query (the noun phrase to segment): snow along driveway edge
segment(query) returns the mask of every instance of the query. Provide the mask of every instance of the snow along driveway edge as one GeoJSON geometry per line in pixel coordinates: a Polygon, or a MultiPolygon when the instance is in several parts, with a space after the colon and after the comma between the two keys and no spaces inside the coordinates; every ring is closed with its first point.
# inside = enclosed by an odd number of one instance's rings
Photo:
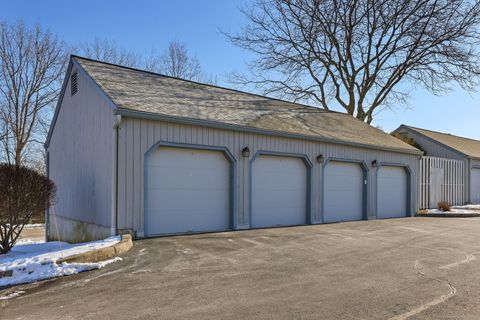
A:
{"type": "Polygon", "coordinates": [[[130,250],[133,246],[132,238],[130,234],[126,234],[121,236],[121,241],[116,244],[112,246],[97,249],[73,255],[63,258],[56,260],[56,264],[60,265],[64,263],[92,263],[99,262],[111,259],[130,250]]]}
{"type": "MultiPolygon", "coordinates": [[[[0,256],[0,272],[4,273],[0,280],[0,290],[17,285],[30,283],[75,274],[82,272],[101,268],[113,262],[123,260],[119,257],[115,257],[115,255],[124,253],[132,247],[131,236],[117,236],[101,240],[85,243],[71,244],[57,241],[47,242],[31,242],[18,244],[7,254],[0,256]],[[100,254],[104,249],[116,247],[115,249],[107,251],[108,254],[100,254]],[[69,258],[72,257],[72,261],[67,262],[65,258],[69,258]],[[57,262],[62,259],[62,263],[57,262]]],[[[8,298],[0,294],[0,301],[8,298]]]]}
{"type": "Polygon", "coordinates": [[[30,283],[53,278],[79,273],[85,271],[101,268],[108,264],[122,259],[118,257],[104,261],[92,263],[65,263],[58,265],[56,261],[67,256],[77,255],[85,252],[116,245],[123,239],[119,235],[101,240],[83,243],[72,244],[64,242],[55,241],[47,242],[34,242],[30,241],[26,243],[20,242],[12,248],[9,253],[0,255],[0,271],[4,271],[6,276],[0,278],[0,289],[16,285],[30,283]]]}

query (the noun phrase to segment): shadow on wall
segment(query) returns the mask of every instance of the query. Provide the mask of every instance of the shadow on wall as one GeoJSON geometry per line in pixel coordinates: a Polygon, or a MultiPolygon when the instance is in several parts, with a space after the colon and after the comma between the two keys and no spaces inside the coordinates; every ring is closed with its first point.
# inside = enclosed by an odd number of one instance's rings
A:
{"type": "Polygon", "coordinates": [[[425,150],[412,138],[398,132],[391,135],[402,141],[424,152],[424,156],[428,155],[427,154],[425,150]]]}

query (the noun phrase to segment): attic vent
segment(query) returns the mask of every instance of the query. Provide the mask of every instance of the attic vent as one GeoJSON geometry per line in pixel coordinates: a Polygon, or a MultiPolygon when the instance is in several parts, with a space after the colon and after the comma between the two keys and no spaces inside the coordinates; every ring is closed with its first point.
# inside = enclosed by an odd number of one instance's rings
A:
{"type": "Polygon", "coordinates": [[[71,76],[71,96],[75,95],[77,93],[78,89],[77,72],[73,72],[71,76]]]}

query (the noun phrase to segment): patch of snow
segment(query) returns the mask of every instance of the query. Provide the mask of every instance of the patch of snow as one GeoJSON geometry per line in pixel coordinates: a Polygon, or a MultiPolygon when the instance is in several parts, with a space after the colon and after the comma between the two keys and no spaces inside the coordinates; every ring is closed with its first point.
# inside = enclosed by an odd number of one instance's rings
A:
{"type": "Polygon", "coordinates": [[[437,209],[429,209],[428,208],[427,213],[432,214],[447,214],[451,213],[460,214],[479,214],[479,212],[474,211],[476,210],[466,209],[458,209],[451,207],[453,208],[449,211],[444,211],[437,209]]]}
{"type": "Polygon", "coordinates": [[[480,204],[468,204],[470,205],[458,206],[454,206],[451,208],[455,209],[459,209],[472,210],[480,210],[480,204]]]}
{"type": "Polygon", "coordinates": [[[26,229],[30,229],[45,228],[45,224],[41,223],[39,224],[28,224],[24,225],[24,230],[26,229]]]}
{"type": "Polygon", "coordinates": [[[0,300],[6,300],[14,298],[19,296],[24,293],[26,292],[24,291],[14,291],[16,292],[8,293],[8,294],[4,296],[0,296],[0,300]]]}
{"type": "Polygon", "coordinates": [[[29,239],[22,239],[25,241],[16,244],[9,253],[0,256],[0,271],[13,270],[13,276],[0,278],[0,287],[32,282],[61,276],[74,274],[85,271],[101,268],[110,263],[121,260],[121,258],[115,258],[110,260],[94,263],[64,263],[60,265],[55,264],[58,259],[81,253],[114,245],[120,241],[120,235],[102,240],[84,243],[72,244],[57,241],[47,242],[35,242],[29,239]]]}
{"type": "Polygon", "coordinates": [[[17,239],[16,245],[18,245],[33,244],[38,243],[44,243],[44,240],[36,240],[28,238],[23,238],[18,240],[17,239]]]}

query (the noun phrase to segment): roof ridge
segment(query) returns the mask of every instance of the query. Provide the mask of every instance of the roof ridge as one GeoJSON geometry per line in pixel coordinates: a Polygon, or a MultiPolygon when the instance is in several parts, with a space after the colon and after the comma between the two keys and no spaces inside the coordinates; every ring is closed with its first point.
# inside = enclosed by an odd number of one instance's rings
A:
{"type": "Polygon", "coordinates": [[[430,132],[444,135],[459,138],[474,141],[480,143],[480,140],[475,139],[467,137],[465,137],[449,133],[442,132],[429,129],[422,128],[408,125],[403,124],[403,126],[413,129],[421,130],[430,132]]]}
{"type": "Polygon", "coordinates": [[[151,75],[163,77],[199,85],[226,90],[248,95],[255,96],[275,101],[292,104],[311,109],[315,109],[315,110],[328,113],[328,112],[351,116],[344,112],[326,109],[302,103],[294,102],[277,98],[241,90],[202,82],[180,78],[138,68],[126,66],[85,57],[73,54],[71,54],[71,57],[111,66],[138,72],[146,73],[151,75]]]}
{"type": "Polygon", "coordinates": [[[140,72],[181,81],[209,87],[221,89],[248,95],[255,96],[271,100],[295,105],[321,112],[329,113],[333,113],[349,117],[353,119],[357,120],[370,126],[376,129],[379,129],[345,112],[338,111],[309,105],[302,103],[294,102],[277,98],[241,90],[217,85],[200,82],[167,75],[146,70],[138,68],[125,66],[118,64],[112,63],[90,58],[85,57],[73,54],[71,54],[71,58],[72,57],[89,61],[112,66],[133,71],[140,72]]]}

